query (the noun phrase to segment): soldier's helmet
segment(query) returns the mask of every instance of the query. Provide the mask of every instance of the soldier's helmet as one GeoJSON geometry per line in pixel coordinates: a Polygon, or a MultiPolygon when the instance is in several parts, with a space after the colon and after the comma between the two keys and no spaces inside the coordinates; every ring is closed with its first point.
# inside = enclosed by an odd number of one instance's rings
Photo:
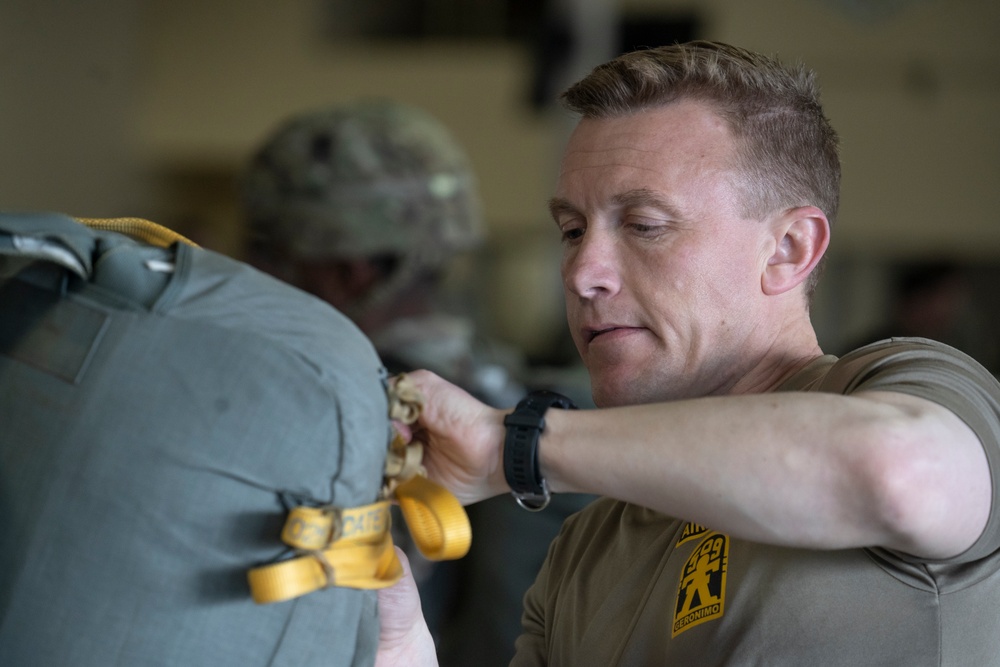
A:
{"type": "Polygon", "coordinates": [[[422,110],[392,101],[368,100],[341,107],[310,112],[290,118],[277,128],[252,158],[241,185],[250,242],[259,248],[264,243],[296,260],[319,260],[331,258],[395,257],[397,272],[407,274],[440,267],[457,253],[477,246],[485,235],[477,184],[467,155],[443,124],[422,110]]]}

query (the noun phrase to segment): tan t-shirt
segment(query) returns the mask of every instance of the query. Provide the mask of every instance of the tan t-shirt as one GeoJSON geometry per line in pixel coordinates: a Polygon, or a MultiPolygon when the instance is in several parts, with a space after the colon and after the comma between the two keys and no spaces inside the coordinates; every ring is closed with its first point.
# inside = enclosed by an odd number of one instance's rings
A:
{"type": "MultiPolygon", "coordinates": [[[[816,665],[982,666],[1000,663],[1000,505],[994,502],[986,529],[975,545],[958,557],[940,562],[921,561],[879,548],[819,551],[772,546],[738,539],[628,503],[603,498],[567,521],[536,581],[525,597],[524,629],[512,665],[614,666],[675,665],[681,666],[754,665],[801,667],[816,665]]],[[[995,500],[1000,496],[1000,384],[976,362],[952,348],[921,339],[896,339],[868,346],[837,360],[830,356],[819,358],[781,387],[781,391],[817,391],[847,394],[864,390],[890,390],[924,397],[947,407],[968,423],[983,442],[993,478],[995,500]]]]}

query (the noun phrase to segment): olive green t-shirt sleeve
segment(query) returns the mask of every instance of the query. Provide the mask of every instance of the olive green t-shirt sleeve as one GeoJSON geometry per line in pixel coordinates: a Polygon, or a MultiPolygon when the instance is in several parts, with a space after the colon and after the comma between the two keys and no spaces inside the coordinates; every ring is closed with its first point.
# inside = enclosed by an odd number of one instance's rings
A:
{"type": "Polygon", "coordinates": [[[814,389],[849,394],[865,391],[892,391],[920,397],[938,404],[953,412],[970,427],[982,443],[990,470],[993,488],[993,501],[988,522],[980,538],[965,552],[944,562],[972,562],[1000,549],[1000,424],[1000,384],[995,377],[971,357],[953,348],[930,340],[914,338],[897,338],[862,347],[839,359],[814,389]]]}

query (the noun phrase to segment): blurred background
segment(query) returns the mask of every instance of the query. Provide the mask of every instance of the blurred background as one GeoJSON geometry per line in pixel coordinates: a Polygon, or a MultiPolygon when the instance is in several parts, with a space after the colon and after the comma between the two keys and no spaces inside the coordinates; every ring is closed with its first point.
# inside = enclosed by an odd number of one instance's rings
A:
{"type": "Polygon", "coordinates": [[[818,72],[828,115],[841,135],[844,170],[842,205],[825,278],[818,291],[813,317],[825,349],[837,353],[896,322],[897,333],[935,332],[997,370],[1000,323],[1000,3],[990,0],[282,0],[1,0],[0,5],[0,208],[55,210],[85,217],[143,216],[174,228],[212,249],[239,257],[242,245],[236,178],[257,145],[278,122],[292,113],[378,95],[421,107],[447,124],[468,151],[478,175],[491,239],[453,278],[454,284],[492,334],[522,348],[536,364],[570,362],[558,275],[559,243],[546,211],[562,147],[573,120],[554,103],[557,92],[597,64],[625,50],[696,38],[718,39],[808,64],[818,72]]]}

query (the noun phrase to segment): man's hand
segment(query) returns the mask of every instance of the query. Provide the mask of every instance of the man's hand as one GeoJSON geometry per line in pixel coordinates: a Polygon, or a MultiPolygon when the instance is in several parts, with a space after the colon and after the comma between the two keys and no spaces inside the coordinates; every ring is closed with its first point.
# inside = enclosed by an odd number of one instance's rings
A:
{"type": "Polygon", "coordinates": [[[416,584],[407,559],[403,551],[396,546],[396,551],[404,570],[404,577],[393,586],[378,590],[380,625],[380,639],[374,667],[396,667],[404,665],[411,667],[436,667],[438,663],[434,643],[423,616],[416,584]]]}
{"type": "Polygon", "coordinates": [[[502,461],[504,434],[503,419],[506,413],[483,404],[468,393],[431,372],[420,370],[406,374],[424,396],[424,405],[417,423],[411,426],[413,439],[425,443],[423,462],[429,478],[445,486],[465,505],[510,491],[504,476],[502,461]]]}

